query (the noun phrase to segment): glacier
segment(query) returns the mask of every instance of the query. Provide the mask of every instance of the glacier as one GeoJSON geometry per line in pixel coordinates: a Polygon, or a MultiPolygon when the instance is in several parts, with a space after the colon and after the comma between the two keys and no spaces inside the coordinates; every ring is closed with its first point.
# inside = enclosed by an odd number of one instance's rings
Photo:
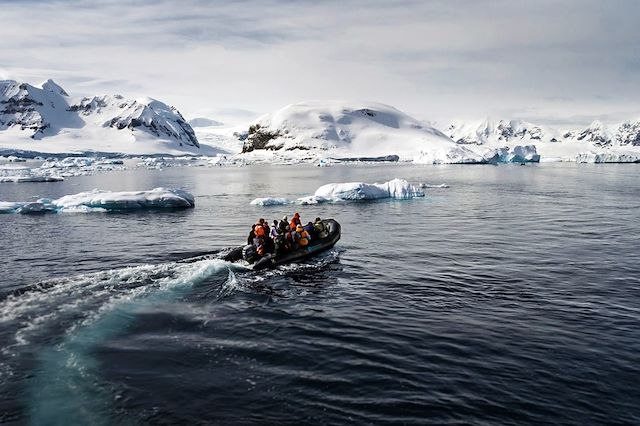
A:
{"type": "Polygon", "coordinates": [[[487,150],[483,155],[484,160],[489,164],[508,163],[535,163],[540,162],[540,156],[537,152],[535,145],[529,145],[523,146],[517,145],[511,149],[507,147],[497,148],[487,150]]]}

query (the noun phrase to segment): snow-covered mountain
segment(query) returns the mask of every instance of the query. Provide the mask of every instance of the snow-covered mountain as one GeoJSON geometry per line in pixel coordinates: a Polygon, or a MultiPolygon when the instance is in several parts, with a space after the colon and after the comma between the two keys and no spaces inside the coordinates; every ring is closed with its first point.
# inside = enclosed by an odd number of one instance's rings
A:
{"type": "Polygon", "coordinates": [[[595,121],[585,128],[570,130],[566,130],[533,124],[522,120],[498,120],[487,119],[479,121],[453,121],[442,131],[459,144],[492,145],[506,145],[514,143],[536,144],[542,142],[570,142],[574,141],[592,144],[597,147],[616,146],[640,146],[640,120],[607,125],[600,121],[595,121]]]}
{"type": "Polygon", "coordinates": [[[378,103],[358,103],[339,101],[310,101],[290,105],[260,118],[249,127],[242,150],[243,154],[268,156],[277,154],[281,156],[296,157],[320,156],[327,157],[376,157],[396,155],[403,159],[413,159],[418,156],[428,155],[443,162],[450,162],[448,156],[453,150],[456,156],[476,155],[470,151],[459,147],[443,133],[429,125],[419,121],[390,106],[378,103]]]}
{"type": "Polygon", "coordinates": [[[640,119],[633,121],[628,121],[611,125],[607,125],[599,121],[592,122],[588,127],[578,131],[566,132],[565,137],[580,141],[589,142],[599,147],[616,146],[627,147],[640,146],[640,119]]]}
{"type": "Polygon", "coordinates": [[[445,128],[443,132],[458,144],[473,145],[508,145],[513,143],[524,144],[535,144],[541,142],[557,142],[561,139],[560,132],[551,128],[533,124],[522,120],[496,120],[488,118],[480,121],[468,121],[468,122],[457,120],[452,122],[445,128]]]}
{"type": "Polygon", "coordinates": [[[78,98],[71,98],[66,91],[52,80],[48,80],[39,87],[11,80],[0,81],[0,147],[45,152],[95,151],[133,154],[180,153],[210,153],[211,149],[201,147],[193,130],[177,109],[152,98],[130,100],[118,95],[106,95],[78,98]]]}
{"type": "Polygon", "coordinates": [[[489,148],[512,147],[516,145],[534,145],[544,160],[558,159],[576,161],[587,158],[626,159],[640,157],[640,120],[607,125],[599,121],[595,121],[585,128],[569,130],[534,124],[521,120],[501,120],[485,119],[473,121],[454,121],[444,127],[443,132],[458,144],[470,147],[482,147],[489,148]]]}

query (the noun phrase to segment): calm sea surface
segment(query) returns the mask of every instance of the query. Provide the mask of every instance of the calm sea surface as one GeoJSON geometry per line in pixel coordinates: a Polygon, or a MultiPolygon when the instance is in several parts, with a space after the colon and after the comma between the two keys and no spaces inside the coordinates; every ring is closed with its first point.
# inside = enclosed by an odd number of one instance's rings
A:
{"type": "Polygon", "coordinates": [[[640,170],[638,165],[543,164],[534,166],[434,166],[382,165],[317,167],[255,166],[240,168],[175,168],[162,171],[132,170],[68,179],[62,183],[0,184],[0,201],[22,201],[40,197],[53,198],[95,188],[118,191],[162,187],[183,187],[196,195],[196,208],[188,211],[0,216],[0,422],[22,424],[463,424],[486,425],[571,424],[640,424],[640,170]],[[180,260],[237,245],[245,239],[250,224],[259,217],[274,219],[293,212],[292,207],[253,207],[248,202],[259,196],[297,197],[312,194],[321,183],[357,181],[380,182],[397,177],[416,183],[449,184],[449,189],[427,189],[427,198],[298,207],[303,219],[332,216],[342,224],[343,238],[333,250],[309,262],[261,274],[213,259],[185,263],[180,260]]]}

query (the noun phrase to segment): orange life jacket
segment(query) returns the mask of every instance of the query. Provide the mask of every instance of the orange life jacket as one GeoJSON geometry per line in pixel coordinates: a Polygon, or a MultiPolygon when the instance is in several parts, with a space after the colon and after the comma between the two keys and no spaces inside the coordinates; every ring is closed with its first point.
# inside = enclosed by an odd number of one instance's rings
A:
{"type": "Polygon", "coordinates": [[[307,231],[303,231],[300,233],[301,237],[299,244],[302,246],[307,246],[309,243],[309,235],[307,231]]]}

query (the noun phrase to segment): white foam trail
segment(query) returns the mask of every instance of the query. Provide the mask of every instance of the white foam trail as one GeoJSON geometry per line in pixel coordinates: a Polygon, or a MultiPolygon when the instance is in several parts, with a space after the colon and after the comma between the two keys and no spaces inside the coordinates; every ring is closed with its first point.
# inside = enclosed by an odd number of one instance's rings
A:
{"type": "MultiPolygon", "coordinates": [[[[32,423],[63,423],[72,416],[77,423],[88,424],[100,423],[105,417],[105,411],[110,410],[114,391],[95,373],[99,366],[91,354],[92,348],[124,330],[133,319],[139,306],[156,303],[167,298],[174,298],[193,285],[201,283],[218,272],[228,269],[227,280],[220,286],[227,293],[232,292],[237,281],[232,270],[242,268],[218,259],[208,259],[192,263],[175,263],[120,269],[82,276],[80,280],[72,279],[63,286],[82,298],[100,294],[99,299],[89,303],[79,300],[77,304],[62,304],[58,312],[63,313],[91,305],[89,311],[83,310],[81,318],[77,318],[67,327],[61,342],[38,353],[40,362],[30,381],[29,411],[32,423]],[[104,278],[101,282],[95,278],[104,278]]],[[[5,312],[7,317],[20,318],[15,316],[15,306],[13,302],[1,306],[0,311],[5,312]],[[4,311],[10,306],[9,312],[4,311]]],[[[46,306],[51,300],[44,296],[38,302],[46,306]]],[[[65,292],[55,286],[55,294],[65,292]]],[[[54,317],[51,321],[60,321],[61,317],[54,317]]]]}
{"type": "Polygon", "coordinates": [[[107,313],[126,303],[143,298],[150,294],[182,286],[189,286],[203,281],[216,273],[229,268],[229,275],[226,283],[222,287],[226,295],[232,293],[238,284],[231,269],[243,268],[218,259],[208,259],[192,263],[171,263],[156,265],[146,265],[103,271],[65,278],[46,281],[23,293],[10,296],[0,302],[0,327],[9,330],[9,339],[13,336],[13,342],[7,341],[1,352],[4,356],[13,356],[20,347],[27,346],[46,333],[49,328],[62,327],[67,335],[72,334],[79,328],[86,327],[107,313]]]}

